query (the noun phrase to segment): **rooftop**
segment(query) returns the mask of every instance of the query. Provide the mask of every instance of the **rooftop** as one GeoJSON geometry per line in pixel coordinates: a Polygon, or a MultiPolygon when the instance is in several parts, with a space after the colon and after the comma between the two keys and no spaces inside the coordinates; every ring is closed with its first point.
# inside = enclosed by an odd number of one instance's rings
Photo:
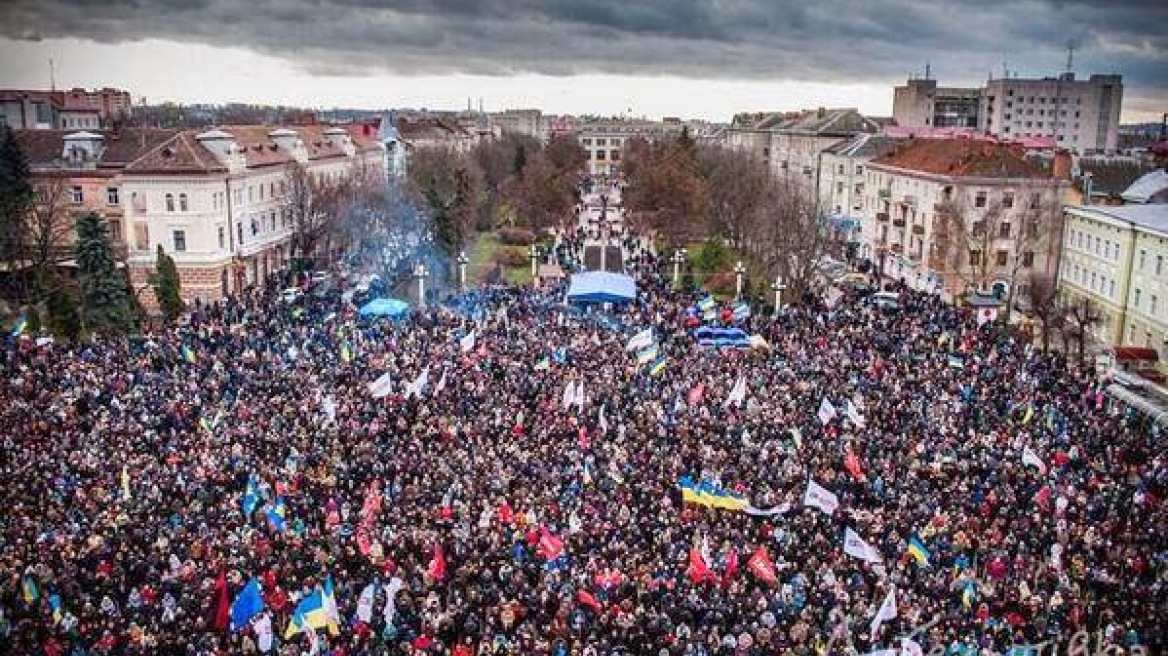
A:
{"type": "Polygon", "coordinates": [[[1065,208],[1066,212],[1089,219],[1098,220],[1124,222],[1134,227],[1138,227],[1168,236],[1168,204],[1133,205],[1110,206],[1106,205],[1076,206],[1069,206],[1065,208]]]}
{"type": "Polygon", "coordinates": [[[1163,194],[1168,188],[1168,173],[1163,168],[1145,174],[1136,180],[1121,193],[1122,197],[1125,201],[1135,203],[1147,203],[1159,194],[1163,194]]]}
{"type": "Polygon", "coordinates": [[[1026,158],[1024,148],[1019,145],[967,139],[909,139],[894,153],[872,161],[875,165],[949,177],[1002,178],[1051,178],[1048,170],[1026,158]]]}

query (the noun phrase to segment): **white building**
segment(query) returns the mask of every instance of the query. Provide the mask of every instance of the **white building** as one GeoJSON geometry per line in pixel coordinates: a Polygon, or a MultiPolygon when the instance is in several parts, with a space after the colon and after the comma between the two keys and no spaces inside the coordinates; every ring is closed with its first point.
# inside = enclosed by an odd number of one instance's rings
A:
{"type": "Polygon", "coordinates": [[[576,126],[576,139],[587,155],[587,172],[592,175],[608,175],[617,173],[620,169],[623,151],[629,140],[637,138],[653,141],[662,137],[679,135],[685,127],[683,123],[677,120],[655,121],[632,119],[585,120],[576,126]]]}
{"type": "Polygon", "coordinates": [[[1103,152],[1110,153],[1116,150],[1123,94],[1122,78],[1118,75],[1093,75],[1086,80],[1076,80],[1073,73],[1066,73],[1057,77],[1040,79],[1003,78],[990,80],[982,90],[978,127],[1001,138],[1048,138],[1055,146],[1086,154],[1103,152]]]}

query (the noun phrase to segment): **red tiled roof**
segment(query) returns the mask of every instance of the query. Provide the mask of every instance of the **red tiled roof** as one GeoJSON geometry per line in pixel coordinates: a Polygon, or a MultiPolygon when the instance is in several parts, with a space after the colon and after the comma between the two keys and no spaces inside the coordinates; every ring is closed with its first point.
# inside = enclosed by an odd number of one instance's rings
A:
{"type": "Polygon", "coordinates": [[[133,162],[126,168],[127,172],[136,173],[202,173],[225,172],[226,168],[196,138],[197,132],[193,130],[183,130],[155,147],[147,153],[133,162]]]}
{"type": "Polygon", "coordinates": [[[1050,172],[1025,158],[1025,149],[1016,145],[966,139],[925,139],[910,141],[890,155],[874,160],[873,164],[930,174],[955,177],[1007,178],[1050,178],[1050,172]]]}
{"type": "MultiPolygon", "coordinates": [[[[179,132],[175,129],[139,128],[125,128],[119,131],[103,130],[95,132],[103,137],[103,149],[98,166],[102,168],[118,168],[126,165],[179,132]]],[[[78,130],[15,130],[14,134],[18,144],[33,168],[53,165],[61,159],[64,148],[64,137],[78,130]]]]}

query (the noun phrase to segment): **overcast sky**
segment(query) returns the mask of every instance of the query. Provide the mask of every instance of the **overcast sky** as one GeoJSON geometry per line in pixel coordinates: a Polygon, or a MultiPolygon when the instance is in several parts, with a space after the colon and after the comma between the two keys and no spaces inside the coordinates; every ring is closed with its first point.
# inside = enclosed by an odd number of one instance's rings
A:
{"type": "Polygon", "coordinates": [[[481,98],[487,110],[536,106],[550,112],[700,117],[726,121],[736,111],[793,109],[818,106],[855,106],[875,116],[891,114],[891,86],[922,73],[926,59],[942,85],[976,85],[1007,67],[1024,77],[1056,74],[1064,69],[1068,42],[1074,42],[1076,73],[1117,72],[1125,75],[1124,121],[1157,119],[1168,107],[1168,3],[1164,0],[687,0],[121,0],[1,0],[0,5],[0,87],[48,87],[48,58],[56,60],[57,86],[117,86],[150,100],[277,103],[311,106],[460,108],[481,98]]]}

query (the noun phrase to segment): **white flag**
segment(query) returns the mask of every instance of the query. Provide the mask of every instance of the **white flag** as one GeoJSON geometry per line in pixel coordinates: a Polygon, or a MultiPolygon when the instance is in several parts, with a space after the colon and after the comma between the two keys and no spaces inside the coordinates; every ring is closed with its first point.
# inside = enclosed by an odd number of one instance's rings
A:
{"type": "Polygon", "coordinates": [[[920,644],[907,637],[903,637],[901,645],[901,656],[923,656],[923,650],[920,644]]]}
{"type": "Polygon", "coordinates": [[[849,527],[845,530],[844,552],[849,555],[871,563],[877,563],[882,561],[879,551],[874,547],[861,538],[858,534],[849,527]]]}
{"type": "Polygon", "coordinates": [[[260,614],[253,624],[257,637],[257,646],[261,653],[266,653],[271,650],[273,643],[273,635],[270,616],[267,612],[260,614]]]}
{"type": "Polygon", "coordinates": [[[564,390],[562,397],[562,406],[566,409],[575,403],[576,385],[571,381],[569,381],[564,390]]]}
{"type": "Polygon", "coordinates": [[[429,368],[427,367],[421,372],[413,382],[407,385],[406,392],[406,399],[416,396],[421,397],[425,387],[428,383],[429,377],[429,368]]]}
{"type": "Polygon", "coordinates": [[[824,488],[813,481],[809,479],[804,498],[804,505],[814,507],[820,510],[829,516],[834,514],[839,505],[838,497],[833,493],[824,488]]]}
{"type": "Polygon", "coordinates": [[[323,397],[322,408],[324,413],[329,422],[335,422],[336,416],[336,405],[335,398],[331,395],[323,397]]]}
{"type": "Polygon", "coordinates": [[[744,377],[739,377],[736,381],[729,394],[724,402],[723,407],[728,407],[732,405],[738,407],[742,405],[745,399],[746,393],[746,383],[744,377]]]}
{"type": "Polygon", "coordinates": [[[608,422],[607,424],[605,409],[606,411],[606,406],[602,405],[600,409],[599,414],[598,426],[602,436],[607,434],[608,428],[608,422]]]}
{"type": "Polygon", "coordinates": [[[387,625],[392,625],[396,612],[396,607],[395,596],[404,586],[403,580],[395,576],[391,580],[386,589],[387,597],[383,612],[383,616],[387,625]]]}
{"type": "Polygon", "coordinates": [[[371,583],[364,588],[358,599],[356,613],[356,619],[361,622],[368,624],[371,622],[376,586],[371,583]]]}
{"type": "Polygon", "coordinates": [[[1047,473],[1047,466],[1045,463],[1030,446],[1026,446],[1023,451],[1022,462],[1025,465],[1031,465],[1037,468],[1041,474],[1046,475],[1047,473]]]}
{"type": "Polygon", "coordinates": [[[866,420],[860,413],[855,404],[849,399],[846,403],[846,413],[849,420],[858,428],[864,428],[866,425],[866,420]]]}
{"type": "Polygon", "coordinates": [[[584,404],[586,399],[584,389],[583,381],[579,380],[576,384],[576,388],[574,396],[574,402],[580,411],[583,411],[584,404]]]}
{"type": "Polygon", "coordinates": [[[476,342],[476,334],[473,330],[459,340],[461,352],[466,353],[474,349],[476,342]]]}
{"type": "Polygon", "coordinates": [[[897,617],[897,608],[895,596],[895,587],[890,587],[889,591],[876,613],[871,624],[871,638],[873,642],[877,639],[878,632],[883,622],[897,617]]]}
{"type": "Polygon", "coordinates": [[[434,394],[438,394],[440,392],[445,388],[446,384],[446,379],[447,373],[445,369],[443,369],[442,375],[439,380],[434,389],[434,394]]]}
{"type": "Polygon", "coordinates": [[[820,421],[824,426],[837,416],[837,412],[835,408],[828,399],[824,398],[822,401],[817,413],[820,421]]]}
{"type": "Polygon", "coordinates": [[[648,346],[654,342],[654,338],[653,329],[650,327],[636,334],[628,340],[625,349],[627,351],[634,351],[642,349],[648,346]]]}
{"type": "Polygon", "coordinates": [[[368,384],[368,388],[373,398],[378,399],[385,397],[392,391],[393,381],[388,372],[379,377],[375,382],[368,384]]]}

